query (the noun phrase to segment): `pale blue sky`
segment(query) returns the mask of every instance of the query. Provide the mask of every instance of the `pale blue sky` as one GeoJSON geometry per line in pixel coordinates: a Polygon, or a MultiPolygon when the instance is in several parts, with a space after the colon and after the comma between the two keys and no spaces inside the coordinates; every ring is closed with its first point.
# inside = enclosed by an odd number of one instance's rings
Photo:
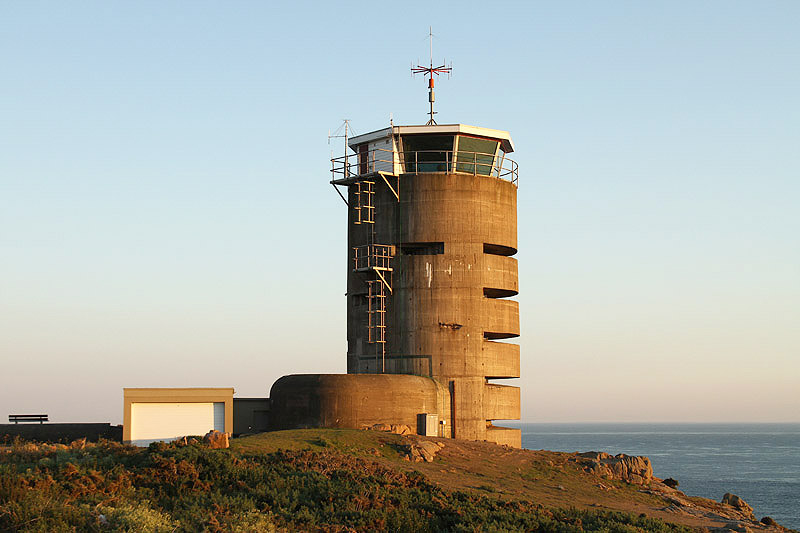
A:
{"type": "Polygon", "coordinates": [[[509,130],[520,166],[519,235],[523,421],[800,421],[800,2],[440,2],[371,3],[156,2],[5,2],[0,10],[0,413],[47,412],[53,421],[121,421],[123,386],[233,386],[241,396],[263,396],[283,373],[345,371],[346,209],[329,185],[327,132],[348,117],[359,134],[386,126],[391,112],[399,125],[425,122],[426,82],[409,77],[410,63],[428,58],[427,26],[434,28],[434,57],[454,62],[454,77],[437,82],[437,120],[509,130]]]}

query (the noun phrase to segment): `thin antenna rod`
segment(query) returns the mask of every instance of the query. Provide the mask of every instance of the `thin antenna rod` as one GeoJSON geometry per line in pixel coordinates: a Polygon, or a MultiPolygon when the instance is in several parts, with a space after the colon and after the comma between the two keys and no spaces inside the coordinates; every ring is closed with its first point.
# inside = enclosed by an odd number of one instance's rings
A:
{"type": "Polygon", "coordinates": [[[342,158],[343,166],[343,173],[345,178],[349,178],[348,149],[348,141],[349,133],[352,133],[352,129],[349,125],[350,119],[343,119],[343,124],[332,134],[328,133],[328,141],[330,145],[330,138],[344,138],[344,157],[342,158]],[[344,127],[344,135],[338,135],[338,134],[344,127]]]}
{"type": "Polygon", "coordinates": [[[429,26],[429,36],[430,56],[430,66],[432,69],[433,65],[432,46],[432,26],[429,26]]]}
{"type": "Polygon", "coordinates": [[[433,66],[432,44],[432,27],[429,27],[430,62],[429,67],[418,65],[415,67],[411,67],[412,76],[415,74],[422,74],[429,77],[429,99],[430,109],[429,113],[430,117],[426,125],[435,125],[436,123],[433,115],[438,114],[434,110],[435,93],[434,92],[434,81],[433,74],[437,75],[445,73],[449,76],[452,71],[452,66],[446,66],[443,64],[436,67],[433,66]]]}

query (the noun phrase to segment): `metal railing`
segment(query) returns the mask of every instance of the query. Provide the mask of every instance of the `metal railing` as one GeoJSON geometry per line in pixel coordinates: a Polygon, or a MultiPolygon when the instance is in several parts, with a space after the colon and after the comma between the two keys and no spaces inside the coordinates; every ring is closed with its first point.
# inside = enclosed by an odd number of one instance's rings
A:
{"type": "Polygon", "coordinates": [[[354,271],[372,270],[370,269],[392,271],[392,259],[395,254],[395,248],[393,245],[374,244],[353,247],[354,271]]]}
{"type": "Polygon", "coordinates": [[[332,180],[352,178],[377,172],[385,172],[393,175],[431,173],[460,173],[501,178],[518,186],[518,166],[516,162],[506,157],[502,152],[498,155],[486,153],[463,151],[431,150],[407,152],[376,148],[371,150],[331,159],[332,180]]]}

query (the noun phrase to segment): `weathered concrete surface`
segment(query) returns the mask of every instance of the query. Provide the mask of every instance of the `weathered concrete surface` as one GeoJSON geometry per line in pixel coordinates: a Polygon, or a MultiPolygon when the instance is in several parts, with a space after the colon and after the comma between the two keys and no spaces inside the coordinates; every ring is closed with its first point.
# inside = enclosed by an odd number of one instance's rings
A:
{"type": "Polygon", "coordinates": [[[515,448],[521,448],[521,431],[518,429],[491,425],[486,428],[487,435],[485,440],[499,444],[509,446],[515,448]]]}
{"type": "MultiPolygon", "coordinates": [[[[490,440],[519,446],[519,430],[486,429],[489,420],[519,419],[519,390],[495,389],[486,380],[519,377],[519,346],[495,341],[517,337],[520,332],[518,301],[506,299],[516,295],[519,289],[517,260],[511,257],[517,248],[517,188],[513,183],[497,178],[456,173],[433,173],[400,176],[400,202],[380,179],[375,182],[375,224],[355,224],[352,209],[349,221],[349,248],[371,242],[396,245],[392,278],[393,292],[387,300],[387,333],[386,354],[393,357],[383,362],[375,356],[378,345],[369,343],[365,277],[348,266],[348,373],[377,373],[385,362],[385,372],[430,375],[447,386],[452,397],[452,416],[448,421],[451,437],[475,440],[490,440]],[[423,254],[409,252],[423,243],[442,243],[439,248],[432,246],[423,254]]],[[[355,203],[355,194],[351,187],[350,202],[355,203]]]]}
{"type": "Polygon", "coordinates": [[[382,374],[361,375],[347,374],[303,374],[284,376],[273,384],[270,394],[272,404],[271,419],[271,429],[276,430],[320,427],[360,429],[378,424],[416,426],[417,413],[437,413],[441,419],[447,420],[450,416],[447,390],[433,379],[419,376],[382,374]]]}
{"type": "Polygon", "coordinates": [[[482,343],[481,373],[489,379],[519,377],[520,375],[520,349],[519,345],[505,342],[495,342],[487,340],[482,343]]]}
{"type": "Polygon", "coordinates": [[[485,298],[481,304],[485,307],[482,311],[482,315],[485,319],[484,324],[484,334],[491,339],[498,339],[509,338],[519,336],[520,331],[519,312],[519,303],[513,300],[497,299],[493,299],[485,298]]]}
{"type": "Polygon", "coordinates": [[[509,420],[520,419],[520,389],[517,387],[494,384],[487,384],[484,390],[483,406],[485,419],[490,420],[496,419],[509,420]]]}
{"type": "Polygon", "coordinates": [[[518,273],[518,264],[516,258],[490,254],[483,254],[484,267],[481,272],[482,276],[481,285],[486,288],[500,289],[509,292],[504,296],[513,296],[519,292],[518,273]]]}
{"type": "Polygon", "coordinates": [[[269,398],[235,398],[233,400],[233,435],[236,436],[261,432],[268,431],[269,425],[270,402],[269,398]]]}

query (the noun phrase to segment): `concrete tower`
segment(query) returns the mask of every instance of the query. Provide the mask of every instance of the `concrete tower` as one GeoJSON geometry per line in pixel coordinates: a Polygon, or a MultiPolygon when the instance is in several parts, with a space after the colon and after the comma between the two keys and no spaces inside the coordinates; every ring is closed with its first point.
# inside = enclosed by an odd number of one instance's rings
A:
{"type": "Polygon", "coordinates": [[[520,446],[520,430],[495,426],[493,420],[520,419],[519,388],[497,384],[496,380],[519,377],[519,345],[502,341],[520,335],[518,302],[510,298],[518,294],[517,241],[517,164],[505,156],[514,149],[508,132],[458,124],[456,125],[394,126],[355,137],[347,144],[356,153],[333,160],[334,185],[347,188],[348,218],[347,298],[347,374],[409,374],[433,379],[447,397],[439,410],[443,436],[520,446]]]}

